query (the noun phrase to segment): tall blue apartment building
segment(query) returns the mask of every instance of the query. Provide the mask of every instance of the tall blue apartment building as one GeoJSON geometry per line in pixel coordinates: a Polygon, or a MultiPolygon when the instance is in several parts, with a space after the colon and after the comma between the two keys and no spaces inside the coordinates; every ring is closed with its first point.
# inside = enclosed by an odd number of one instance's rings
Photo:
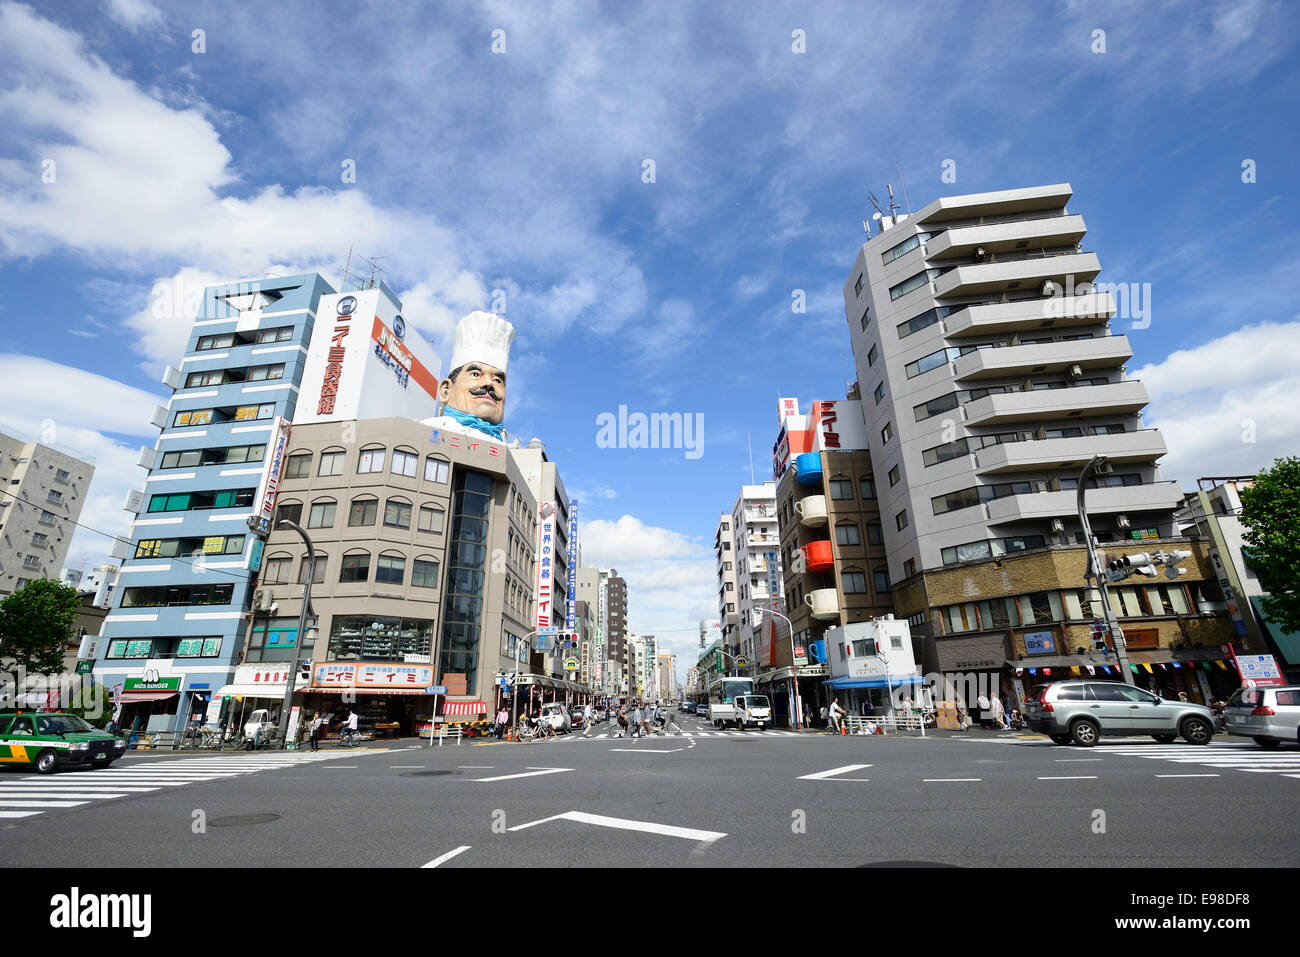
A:
{"type": "Polygon", "coordinates": [[[117,594],[101,630],[94,668],[95,680],[119,697],[122,725],[149,731],[180,731],[194,713],[203,713],[212,694],[231,681],[243,643],[261,545],[247,522],[258,508],[280,419],[293,420],[319,299],[335,291],[319,274],[307,274],[245,281],[206,288],[180,367],[168,369],[163,381],[174,389],[169,405],[158,408],[153,422],[162,430],[154,449],[142,449],[140,465],[149,469],[143,492],[132,492],[126,507],[136,513],[128,546],[121,542],[114,555],[122,561],[117,594]]]}

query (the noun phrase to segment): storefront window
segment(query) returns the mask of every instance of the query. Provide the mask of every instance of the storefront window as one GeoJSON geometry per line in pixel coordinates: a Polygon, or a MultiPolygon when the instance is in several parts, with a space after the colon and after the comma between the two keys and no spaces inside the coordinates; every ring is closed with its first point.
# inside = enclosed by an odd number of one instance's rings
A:
{"type": "Polygon", "coordinates": [[[333,618],[327,654],[328,660],[402,660],[406,654],[430,656],[434,621],[373,616],[342,616],[333,618]]]}

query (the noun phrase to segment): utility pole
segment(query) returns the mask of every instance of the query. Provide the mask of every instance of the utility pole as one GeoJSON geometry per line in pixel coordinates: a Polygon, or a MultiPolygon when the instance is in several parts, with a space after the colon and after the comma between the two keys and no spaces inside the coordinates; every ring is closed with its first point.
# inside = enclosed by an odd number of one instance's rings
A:
{"type": "Polygon", "coordinates": [[[293,665],[289,670],[280,718],[281,722],[281,748],[286,750],[288,743],[288,727],[299,662],[298,655],[303,649],[306,631],[306,624],[310,607],[310,598],[316,560],[312,541],[306,531],[296,523],[282,518],[276,525],[296,531],[303,540],[307,549],[308,563],[298,627],[293,665]]]}
{"type": "Polygon", "coordinates": [[[1085,505],[1086,481],[1098,470],[1108,473],[1112,469],[1106,456],[1094,456],[1084,467],[1079,476],[1077,491],[1077,508],[1088,551],[1088,563],[1085,577],[1087,581],[1096,580],[1106,622],[1114,642],[1118,664],[1125,684],[1136,685],[1129,665],[1123,631],[1112,609],[1106,584],[1106,575],[1097,558],[1096,543],[1090,528],[1085,505]]]}

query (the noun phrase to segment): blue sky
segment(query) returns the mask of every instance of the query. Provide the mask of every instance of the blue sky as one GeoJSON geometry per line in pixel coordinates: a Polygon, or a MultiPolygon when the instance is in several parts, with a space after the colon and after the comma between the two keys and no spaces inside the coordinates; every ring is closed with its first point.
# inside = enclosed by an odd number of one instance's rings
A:
{"type": "MultiPolygon", "coordinates": [[[[711,547],[714,522],[749,478],[748,434],[760,482],[775,433],[775,397],[837,398],[854,373],[840,292],[876,196],[902,172],[914,210],[940,196],[1069,181],[1107,281],[1152,283],[1152,325],[1128,333],[1137,354],[1128,368],[1152,393],[1147,422],[1167,430],[1165,474],[1191,488],[1197,475],[1246,473],[1300,447],[1297,201],[1297,6],[1288,2],[949,4],[200,4],[76,0],[33,6],[0,3],[0,318],[0,428],[33,436],[53,421],[59,442],[96,456],[98,472],[82,522],[113,533],[125,532],[124,491],[143,482],[135,451],[157,437],[148,424],[162,367],[179,355],[192,317],[184,301],[206,282],[315,269],[337,283],[349,246],[383,261],[407,317],[447,357],[453,323],[502,288],[516,333],[506,427],[523,436],[540,435],[582,504],[585,558],[629,577],[631,625],[689,654],[696,619],[717,613],[711,547]],[[598,449],[597,414],[629,410],[704,414],[704,451],[598,449]],[[806,292],[807,314],[791,312],[793,290],[806,292]],[[1241,181],[1248,158],[1257,182],[1241,181]]],[[[104,561],[108,541],[81,531],[68,563],[104,561]]]]}

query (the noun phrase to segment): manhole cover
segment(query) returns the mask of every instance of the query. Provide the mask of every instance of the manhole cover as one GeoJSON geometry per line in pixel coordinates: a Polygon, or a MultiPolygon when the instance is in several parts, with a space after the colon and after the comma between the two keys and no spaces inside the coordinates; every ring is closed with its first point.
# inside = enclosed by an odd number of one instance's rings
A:
{"type": "Polygon", "coordinates": [[[281,815],[273,813],[260,813],[253,814],[230,816],[208,820],[209,826],[218,827],[231,827],[255,825],[267,823],[280,819],[281,815]]]}
{"type": "Polygon", "coordinates": [[[402,776],[440,776],[456,774],[460,772],[453,770],[427,770],[408,773],[402,776]]]}

